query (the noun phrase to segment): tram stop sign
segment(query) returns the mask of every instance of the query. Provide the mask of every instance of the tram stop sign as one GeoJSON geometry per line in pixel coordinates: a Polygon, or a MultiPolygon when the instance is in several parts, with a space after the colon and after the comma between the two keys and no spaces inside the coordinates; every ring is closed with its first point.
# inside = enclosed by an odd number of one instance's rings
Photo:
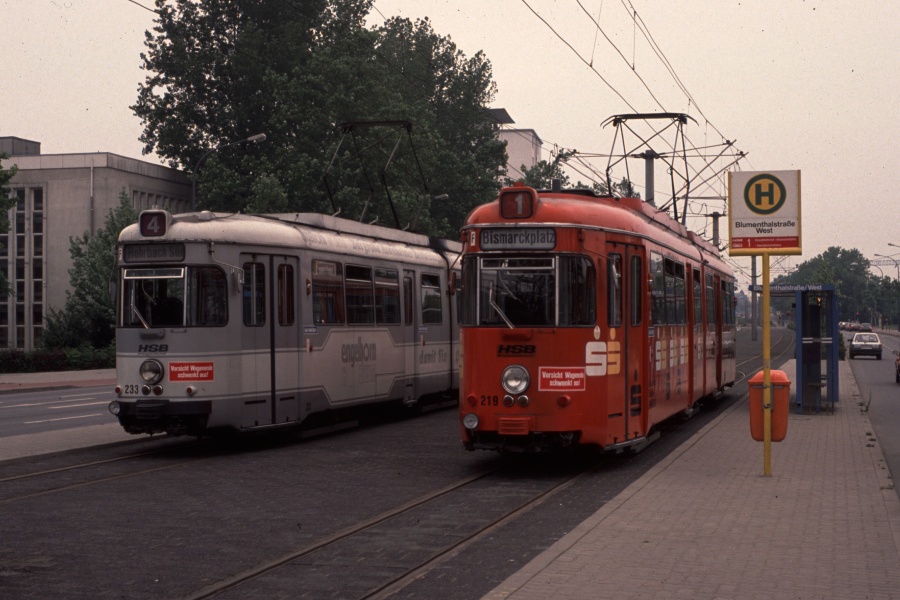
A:
{"type": "Polygon", "coordinates": [[[769,254],[776,255],[802,255],[800,209],[800,170],[790,171],[746,172],[729,172],[728,212],[729,216],[729,255],[740,256],[769,254]]]}

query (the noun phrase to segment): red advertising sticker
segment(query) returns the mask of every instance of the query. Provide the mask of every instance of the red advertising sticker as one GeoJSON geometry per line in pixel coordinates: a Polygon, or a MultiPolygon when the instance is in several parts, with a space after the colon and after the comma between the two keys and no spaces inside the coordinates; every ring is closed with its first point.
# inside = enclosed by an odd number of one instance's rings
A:
{"type": "Polygon", "coordinates": [[[214,362],[169,362],[169,381],[214,381],[214,362]]]}
{"type": "Polygon", "coordinates": [[[539,367],[539,391],[585,391],[585,371],[584,367],[539,367]]]}

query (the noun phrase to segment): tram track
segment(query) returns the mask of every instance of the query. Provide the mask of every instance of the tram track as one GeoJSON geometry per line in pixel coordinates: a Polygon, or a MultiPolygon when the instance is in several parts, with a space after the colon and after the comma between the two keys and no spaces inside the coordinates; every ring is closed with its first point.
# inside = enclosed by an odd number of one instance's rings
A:
{"type": "MultiPolygon", "coordinates": [[[[794,348],[793,341],[793,332],[785,330],[779,330],[775,332],[776,339],[771,340],[771,345],[776,354],[770,356],[770,362],[776,362],[780,365],[785,355],[794,348]]],[[[754,363],[758,363],[762,360],[763,352],[760,351],[736,364],[737,371],[736,374],[741,376],[736,378],[735,385],[743,382],[757,372],[751,367],[750,372],[745,372],[740,370],[742,366],[754,363]]]]}
{"type": "MultiPolygon", "coordinates": [[[[187,440],[182,443],[140,452],[129,453],[124,455],[46,468],[40,468],[1,478],[0,483],[3,494],[0,498],[0,506],[9,505],[16,502],[122,479],[141,476],[162,471],[186,466],[216,456],[208,451],[209,443],[202,440],[187,440]],[[140,468],[123,472],[114,470],[115,466],[127,468],[131,461],[181,453],[202,451],[207,450],[204,455],[171,464],[140,468]],[[73,474],[87,474],[84,479],[71,481],[73,474]],[[104,469],[113,468],[112,473],[104,469]],[[5,496],[6,492],[14,495],[5,496]]],[[[53,456],[52,460],[64,460],[68,457],[83,454],[80,450],[53,456]]]]}
{"type": "MultiPolygon", "coordinates": [[[[290,568],[295,575],[297,569],[315,569],[317,564],[331,564],[330,549],[339,552],[338,545],[365,547],[372,537],[382,537],[377,530],[392,531],[396,548],[382,548],[383,556],[403,555],[408,547],[408,536],[415,536],[414,529],[432,527],[421,522],[434,514],[439,519],[446,517],[448,508],[437,504],[466,505],[478,491],[471,489],[481,483],[493,489],[500,480],[508,484],[517,469],[530,470],[526,460],[518,458],[503,460],[497,464],[375,516],[357,523],[291,552],[259,564],[184,597],[184,600],[201,600],[211,598],[243,597],[244,586],[251,585],[269,575],[277,576],[279,569],[290,568]]],[[[467,547],[493,534],[496,530],[544,503],[555,495],[609,464],[607,456],[582,452],[581,457],[590,456],[594,458],[573,471],[555,475],[552,482],[544,480],[545,487],[532,491],[515,504],[484,520],[473,523],[466,532],[451,536],[452,540],[429,550],[424,557],[418,556],[401,568],[393,561],[389,570],[395,572],[365,590],[342,590],[338,597],[365,600],[385,599],[390,597],[446,560],[460,553],[467,547]]],[[[250,591],[248,595],[256,598],[259,591],[250,591]]]]}

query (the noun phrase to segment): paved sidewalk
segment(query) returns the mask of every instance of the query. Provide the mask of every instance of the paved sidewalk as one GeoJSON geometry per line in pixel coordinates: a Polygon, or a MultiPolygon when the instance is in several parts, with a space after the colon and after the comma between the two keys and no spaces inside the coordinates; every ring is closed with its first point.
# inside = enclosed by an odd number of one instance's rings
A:
{"type": "MultiPolygon", "coordinates": [[[[751,441],[746,400],[732,407],[591,517],[486,596],[488,600],[603,599],[900,599],[900,504],[881,451],[867,417],[849,365],[843,360],[840,364],[840,400],[834,414],[790,415],[786,440],[773,444],[772,477],[763,476],[763,443],[751,441]]],[[[794,382],[793,361],[785,369],[794,382]]]]}

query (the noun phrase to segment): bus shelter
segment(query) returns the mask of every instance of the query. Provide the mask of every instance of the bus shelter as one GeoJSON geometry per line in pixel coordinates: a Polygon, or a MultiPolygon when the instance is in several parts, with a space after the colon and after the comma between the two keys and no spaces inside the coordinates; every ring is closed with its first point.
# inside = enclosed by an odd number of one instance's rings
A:
{"type": "MultiPolygon", "coordinates": [[[[838,304],[834,284],[770,285],[770,294],[780,296],[794,296],[793,313],[796,325],[796,337],[795,412],[807,414],[818,413],[824,410],[832,410],[839,397],[838,367],[840,334],[838,324],[838,304]]],[[[751,291],[760,292],[762,288],[758,285],[751,287],[751,291]]]]}

